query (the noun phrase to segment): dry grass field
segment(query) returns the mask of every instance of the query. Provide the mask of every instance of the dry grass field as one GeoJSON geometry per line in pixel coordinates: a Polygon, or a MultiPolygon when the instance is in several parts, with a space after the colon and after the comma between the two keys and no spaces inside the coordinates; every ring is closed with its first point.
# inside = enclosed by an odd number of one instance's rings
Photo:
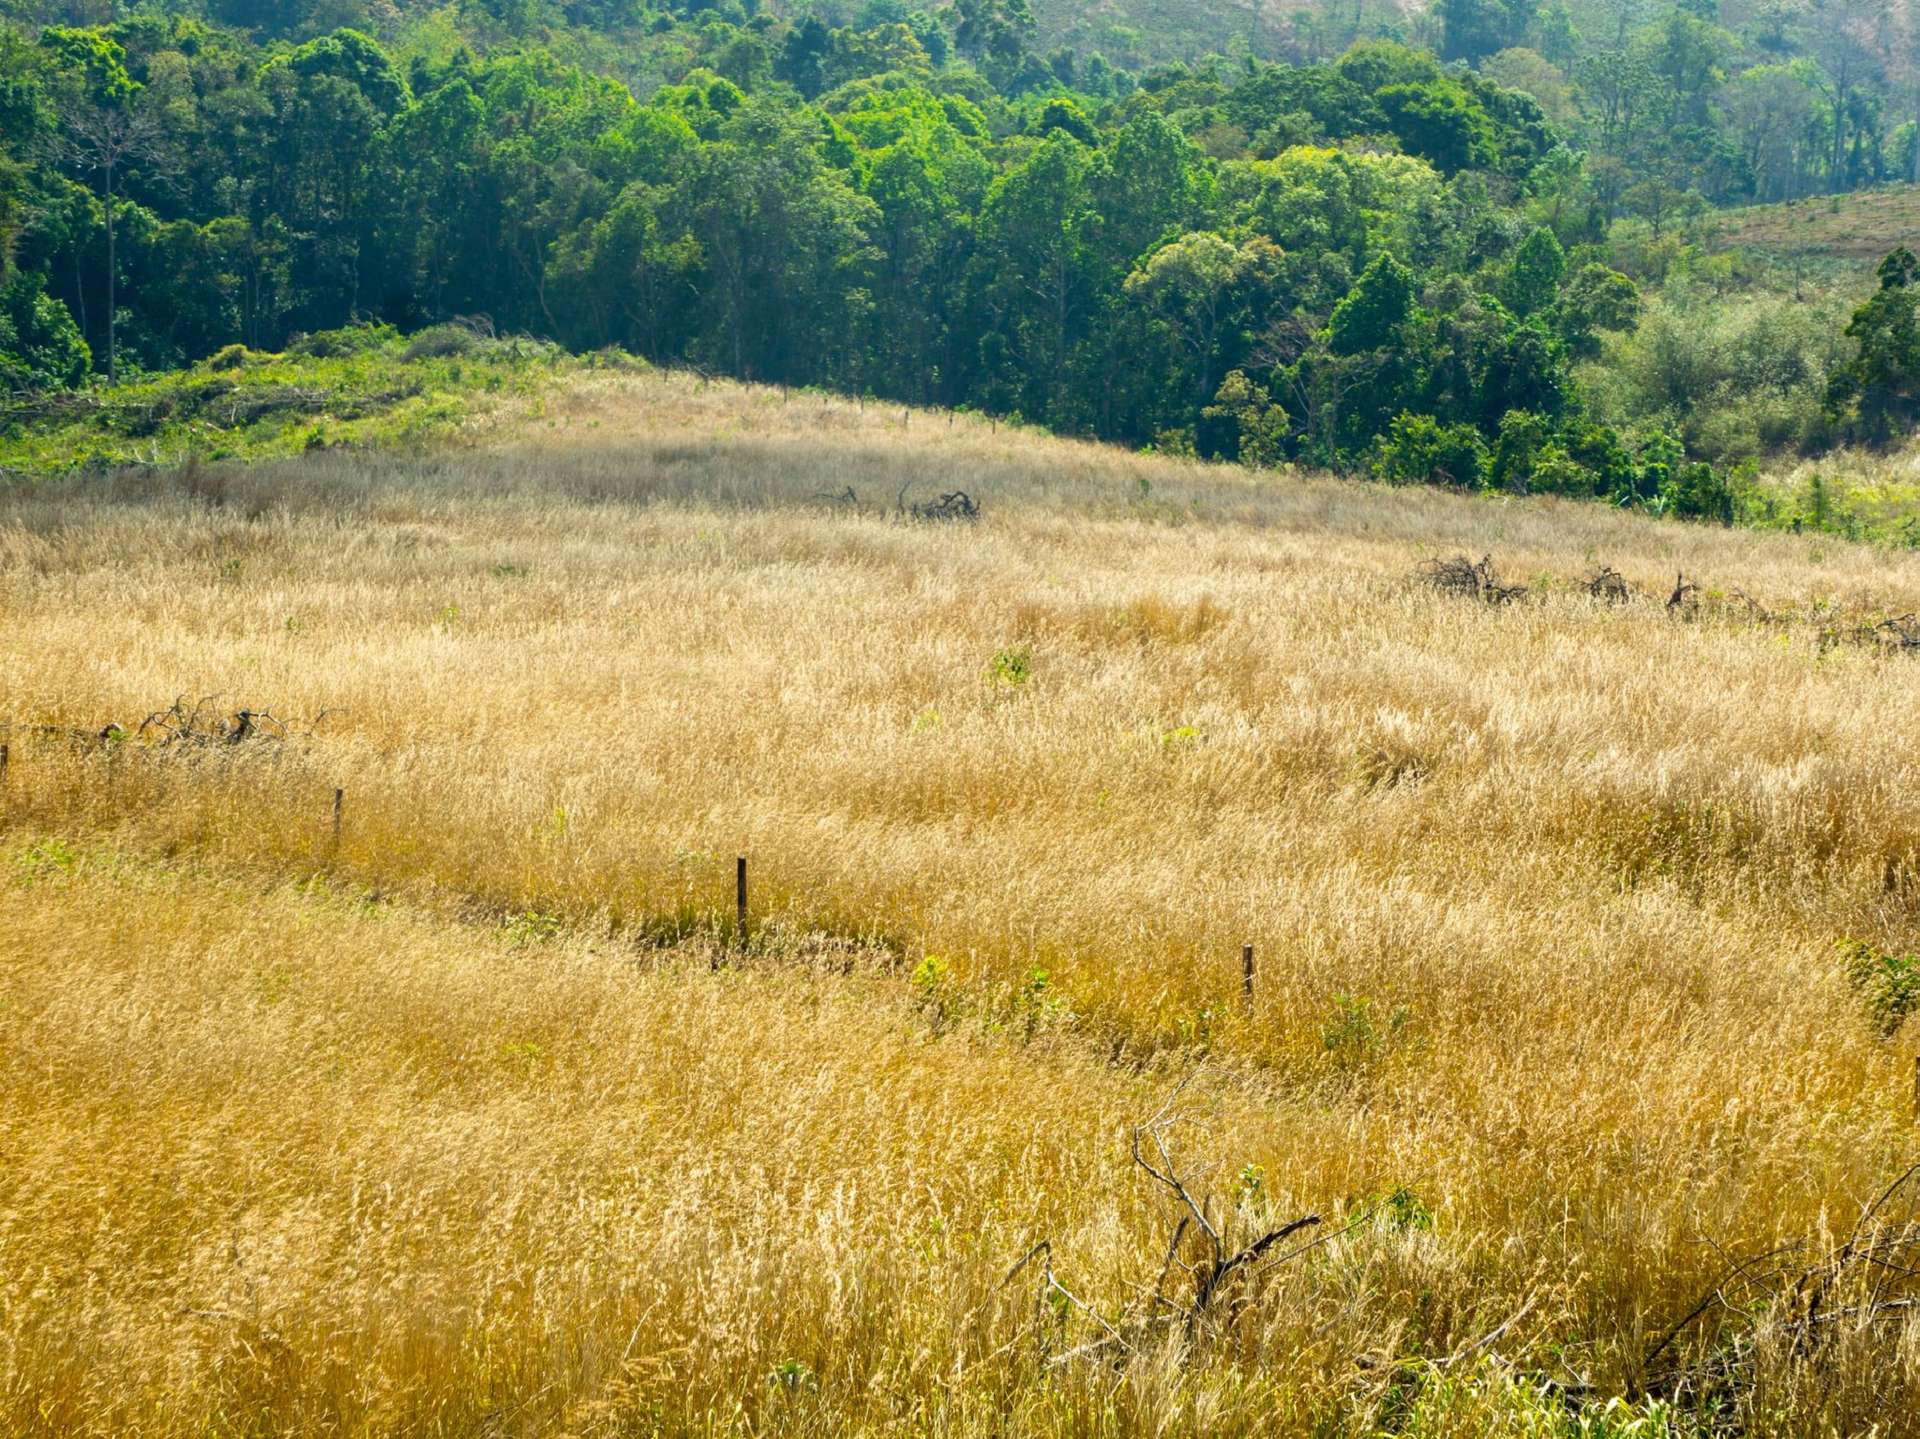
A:
{"type": "Polygon", "coordinates": [[[1920,559],[1830,541],[1655,523],[1586,505],[1481,499],[1198,467],[929,415],[670,377],[598,376],[553,397],[543,427],[424,456],[332,453],[252,467],[73,481],[0,497],[0,1055],[0,1430],[10,1434],[627,1434],[1920,1433],[1914,1235],[1920,924],[1920,663],[1874,623],[1920,609],[1920,559]],[[1420,584],[1422,561],[1487,553],[1526,596],[1492,605],[1420,584]],[[978,522],[915,522],[893,513],[903,484],[910,504],[962,486],[983,504],[978,522]],[[749,932],[733,931],[734,855],[751,857],[749,932]],[[1637,593],[1611,604],[1579,583],[1610,564],[1637,593]],[[272,712],[237,744],[210,734],[243,710],[272,712]],[[191,724],[145,716],[217,694],[191,724]],[[1255,946],[1255,995],[1242,1003],[1241,945],[1255,946]]]}
{"type": "Polygon", "coordinates": [[[1868,273],[1895,247],[1920,245],[1920,186],[1897,185],[1838,196],[1820,196],[1792,202],[1735,209],[1715,214],[1707,224],[1715,247],[1739,246],[1778,259],[1828,259],[1845,262],[1868,273]]]}

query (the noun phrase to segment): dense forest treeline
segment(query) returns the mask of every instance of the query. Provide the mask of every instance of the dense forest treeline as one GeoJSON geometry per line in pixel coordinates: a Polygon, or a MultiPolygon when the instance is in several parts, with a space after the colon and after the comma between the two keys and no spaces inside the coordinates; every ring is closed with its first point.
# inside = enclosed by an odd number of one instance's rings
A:
{"type": "MultiPolygon", "coordinates": [[[[1446,0],[1413,15],[1350,3],[1324,8],[1273,61],[1250,54],[1130,70],[1097,54],[1039,53],[1028,0],[873,1],[778,11],[742,0],[663,6],[651,0],[463,0],[437,9],[372,0],[158,0],[126,10],[109,0],[0,0],[0,376],[13,389],[67,386],[376,322],[412,329],[454,319],[763,380],[815,384],[1018,415],[1068,431],[1268,463],[1291,459],[1416,479],[1601,495],[1704,515],[1730,512],[1727,477],[1695,460],[1674,424],[1619,425],[1579,370],[1637,325],[1644,306],[1609,237],[1625,216],[1653,235],[1707,204],[1875,183],[1918,164],[1902,7],[1863,0],[1576,5],[1556,0],[1446,0]]],[[[1916,391],[1910,270],[1895,264],[1878,304],[1900,312],[1845,341],[1821,382],[1823,436],[1891,434],[1916,391]]]]}

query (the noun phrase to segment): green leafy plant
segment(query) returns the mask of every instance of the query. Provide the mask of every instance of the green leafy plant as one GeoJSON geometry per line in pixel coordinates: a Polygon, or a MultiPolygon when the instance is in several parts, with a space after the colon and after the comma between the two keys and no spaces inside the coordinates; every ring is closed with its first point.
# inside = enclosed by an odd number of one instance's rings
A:
{"type": "Polygon", "coordinates": [[[1266,1172],[1262,1166],[1249,1162],[1240,1171],[1236,1178],[1236,1191],[1239,1202],[1246,1204],[1257,1202],[1265,1193],[1266,1172]]]}
{"type": "Polygon", "coordinates": [[[943,993],[950,979],[950,965],[938,955],[927,954],[916,967],[910,977],[910,982],[923,1002],[933,1000],[943,993]]]}
{"type": "Polygon", "coordinates": [[[1032,1039],[1040,1029],[1058,1021],[1067,1013],[1065,1000],[1054,988],[1050,972],[1036,965],[1030,969],[1015,994],[1014,1009],[1022,1024],[1027,1038],[1032,1039]]]}
{"type": "Polygon", "coordinates": [[[1394,1228],[1406,1231],[1425,1231],[1433,1229],[1434,1217],[1429,1206],[1409,1187],[1400,1186],[1381,1197],[1376,1204],[1380,1217],[1394,1228]]]}
{"type": "Polygon", "coordinates": [[[1375,1018],[1373,1001],[1365,997],[1340,992],[1333,997],[1333,1013],[1323,1025],[1321,1035],[1323,1048],[1343,1064],[1363,1063],[1382,1056],[1411,1021],[1412,1011],[1404,1006],[1396,1006],[1381,1020],[1375,1018]]]}
{"type": "Polygon", "coordinates": [[[1882,1037],[1889,1037],[1897,1032],[1908,1016],[1920,1007],[1920,954],[1898,955],[1883,951],[1863,941],[1846,941],[1841,946],[1843,967],[1850,984],[1865,1006],[1870,1021],[1882,1037]]]}
{"type": "Polygon", "coordinates": [[[551,942],[561,932],[562,922],[558,916],[544,912],[531,910],[512,915],[503,922],[502,928],[510,945],[516,948],[551,942]]]}
{"type": "Polygon", "coordinates": [[[802,1360],[790,1358],[777,1363],[768,1375],[769,1385],[790,1393],[817,1391],[818,1380],[814,1371],[802,1360]]]}
{"type": "Polygon", "coordinates": [[[988,663],[987,676],[990,683],[997,687],[1017,689],[1026,685],[1032,676],[1032,655],[1030,649],[1023,647],[1009,647],[997,651],[988,663]]]}
{"type": "Polygon", "coordinates": [[[71,871],[79,863],[79,853],[71,844],[58,838],[47,838],[26,847],[17,857],[16,866],[24,882],[31,883],[34,879],[71,871]]]}

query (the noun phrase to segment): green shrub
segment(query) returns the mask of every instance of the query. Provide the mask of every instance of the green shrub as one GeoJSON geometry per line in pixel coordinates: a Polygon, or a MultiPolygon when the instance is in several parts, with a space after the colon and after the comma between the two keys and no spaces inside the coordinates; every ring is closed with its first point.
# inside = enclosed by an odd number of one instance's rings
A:
{"type": "Polygon", "coordinates": [[[220,372],[240,370],[256,359],[244,344],[231,344],[217,351],[203,362],[203,366],[207,371],[220,372]]]}
{"type": "Polygon", "coordinates": [[[1866,1008],[1869,1019],[1882,1037],[1890,1037],[1899,1029],[1909,1014],[1920,1008],[1920,954],[1896,955],[1882,951],[1862,941],[1845,941],[1841,947],[1842,962],[1848,980],[1866,1008]]]}
{"type": "Polygon", "coordinates": [[[1334,995],[1332,1014],[1322,1026],[1322,1047],[1342,1065],[1354,1065],[1380,1057],[1400,1035],[1412,1018],[1411,1010],[1403,1006],[1395,1006],[1383,1021],[1375,1020],[1373,1000],[1365,997],[1343,993],[1334,995]]]}
{"type": "Polygon", "coordinates": [[[469,355],[479,348],[482,339],[470,328],[457,324],[441,324],[424,329],[413,336],[402,353],[402,359],[409,362],[427,358],[449,358],[469,355]]]}
{"type": "Polygon", "coordinates": [[[1371,468],[1376,477],[1397,484],[1413,483],[1476,487],[1487,469],[1489,454],[1477,430],[1465,424],[1443,425],[1432,416],[1403,413],[1395,418],[1387,434],[1377,442],[1371,468]]]}
{"type": "Polygon", "coordinates": [[[1533,490],[1534,474],[1548,441],[1550,430],[1546,417],[1527,411],[1509,411],[1502,419],[1488,475],[1490,489],[1523,494],[1533,490]]]}
{"type": "Polygon", "coordinates": [[[46,294],[38,278],[21,273],[0,289],[0,390],[34,390],[75,387],[85,379],[91,367],[91,355],[66,306],[46,294]]]}
{"type": "Polygon", "coordinates": [[[400,333],[391,325],[363,322],[341,328],[298,336],[287,345],[287,353],[321,359],[347,358],[381,348],[398,339],[400,333]]]}
{"type": "Polygon", "coordinates": [[[1681,518],[1704,519],[1730,525],[1734,517],[1732,489],[1725,478],[1707,463],[1694,462],[1677,465],[1659,489],[1665,512],[1681,518]]]}
{"type": "Polygon", "coordinates": [[[1024,647],[1011,647],[998,650],[989,662],[986,672],[989,682],[999,687],[1018,688],[1025,685],[1032,676],[1032,652],[1024,647]]]}

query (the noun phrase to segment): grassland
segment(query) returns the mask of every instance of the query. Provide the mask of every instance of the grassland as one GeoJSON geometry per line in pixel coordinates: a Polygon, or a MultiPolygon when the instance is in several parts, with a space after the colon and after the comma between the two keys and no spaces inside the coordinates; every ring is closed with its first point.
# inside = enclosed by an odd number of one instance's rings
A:
{"type": "Polygon", "coordinates": [[[1920,778],[1904,726],[1920,672],[1874,623],[1920,608],[1920,559],[1827,538],[1664,525],[1586,505],[1492,500],[1182,465],[950,418],[664,376],[595,375],[554,388],[534,429],[443,453],[343,453],[15,485],[0,503],[0,715],[12,724],[0,840],[0,1428],[12,1433],[1318,1433],[1917,1432],[1920,1329],[1905,1309],[1909,1191],[1862,1215],[1920,1155],[1913,1092],[1920,966],[1920,778]],[[1172,1100],[1161,1134],[1231,1246],[1318,1214],[1188,1326],[1152,1290],[1188,1308],[1208,1247],[1129,1143],[1172,1100]],[[200,744],[139,723],[180,696],[219,695],[208,716],[271,709],[286,736],[200,744]],[[1488,551],[1527,595],[1499,606],[1433,593],[1418,564],[1488,551]],[[960,485],[983,501],[978,523],[913,523],[894,512],[960,485]],[[731,925],[734,854],[752,858],[750,930],[731,925]],[[1611,605],[1579,584],[1605,563],[1639,592],[1611,605]],[[1258,956],[1253,1005],[1241,1004],[1242,944],[1258,956]],[[1676,570],[1703,587],[1669,608],[1676,570]]]}
{"type": "Polygon", "coordinates": [[[1819,196],[1800,201],[1715,212],[1706,223],[1716,247],[1740,247],[1779,261],[1830,262],[1868,272],[1896,247],[1915,245],[1920,233],[1920,186],[1894,185],[1880,189],[1835,196],[1819,196]]]}

